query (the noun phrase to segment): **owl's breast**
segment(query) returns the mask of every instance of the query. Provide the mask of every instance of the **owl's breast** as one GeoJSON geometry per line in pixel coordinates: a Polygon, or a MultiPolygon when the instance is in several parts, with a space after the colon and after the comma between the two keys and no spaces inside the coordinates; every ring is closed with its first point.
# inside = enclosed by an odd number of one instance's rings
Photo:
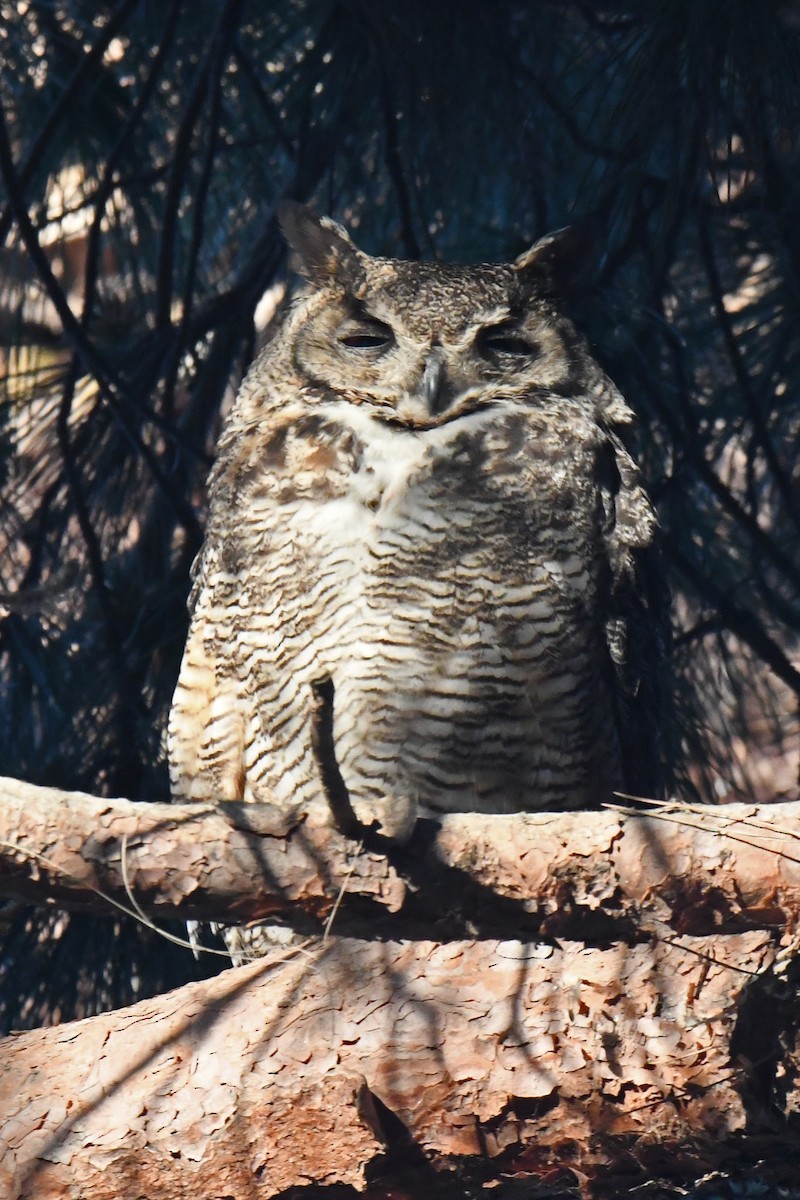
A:
{"type": "Polygon", "coordinates": [[[343,620],[350,608],[417,604],[422,619],[431,587],[474,596],[470,605],[496,606],[507,590],[518,610],[520,592],[537,580],[533,609],[541,608],[542,576],[552,601],[590,609],[600,567],[595,474],[598,427],[577,413],[532,412],[522,407],[499,413],[494,408],[474,412],[457,421],[422,431],[398,429],[353,406],[321,405],[313,418],[280,433],[280,454],[266,453],[239,474],[241,496],[233,504],[247,515],[232,542],[231,556],[263,552],[277,567],[276,555],[302,579],[328,582],[340,594],[337,609],[343,620]]]}
{"type": "Polygon", "coordinates": [[[347,782],[356,795],[369,793],[374,781],[392,778],[398,790],[434,807],[526,807],[525,793],[535,784],[542,804],[586,802],[587,788],[597,788],[585,746],[597,743],[598,728],[611,745],[608,707],[600,703],[602,684],[598,676],[600,624],[591,619],[601,572],[590,484],[597,432],[573,439],[567,452],[552,425],[521,411],[499,416],[487,411],[418,435],[350,414],[347,427],[359,446],[346,489],[323,500],[292,503],[285,514],[318,586],[307,592],[309,607],[325,597],[313,620],[315,636],[314,671],[328,673],[334,682],[337,753],[347,782]]]}
{"type": "Polygon", "coordinates": [[[311,785],[315,773],[306,734],[315,681],[328,676],[334,684],[334,738],[338,763],[355,801],[395,794],[435,808],[481,808],[491,811],[592,802],[611,783],[616,761],[613,720],[602,674],[605,655],[598,600],[605,565],[600,544],[595,471],[599,430],[578,411],[495,406],[422,431],[397,428],[341,401],[292,414],[241,443],[219,467],[217,498],[239,516],[219,542],[220,569],[237,597],[227,610],[228,632],[243,662],[244,694],[255,698],[245,774],[266,770],[273,792],[311,785]]]}
{"type": "Polygon", "coordinates": [[[290,414],[253,435],[236,439],[222,464],[215,484],[219,506],[261,519],[265,512],[291,520],[296,510],[322,532],[327,527],[354,538],[396,522],[421,521],[420,534],[429,523],[435,532],[446,525],[449,515],[466,509],[479,524],[485,519],[496,534],[498,507],[507,519],[513,510],[525,513],[523,537],[532,524],[554,525],[565,519],[571,523],[591,508],[596,490],[595,460],[601,435],[595,420],[578,405],[561,399],[557,405],[533,407],[520,403],[478,409],[439,426],[417,430],[395,425],[369,414],[360,405],[328,402],[290,414]]]}

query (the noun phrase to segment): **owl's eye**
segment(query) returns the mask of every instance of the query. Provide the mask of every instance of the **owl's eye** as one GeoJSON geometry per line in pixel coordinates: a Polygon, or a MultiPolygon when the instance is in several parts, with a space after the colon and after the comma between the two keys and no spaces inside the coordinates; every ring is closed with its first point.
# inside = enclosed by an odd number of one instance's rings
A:
{"type": "Polygon", "coordinates": [[[393,345],[394,339],[391,329],[381,322],[369,320],[348,322],[340,328],[337,334],[337,339],[340,344],[350,350],[372,352],[386,351],[393,345]]]}
{"type": "Polygon", "coordinates": [[[486,330],[479,336],[478,343],[479,352],[487,359],[511,358],[522,361],[536,356],[539,349],[537,345],[512,329],[501,327],[486,330]]]}

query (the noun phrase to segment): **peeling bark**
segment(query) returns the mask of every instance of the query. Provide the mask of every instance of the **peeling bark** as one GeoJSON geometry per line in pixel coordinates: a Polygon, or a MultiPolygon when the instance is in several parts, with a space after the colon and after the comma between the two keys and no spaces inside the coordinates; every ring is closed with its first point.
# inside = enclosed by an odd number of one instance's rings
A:
{"type": "Polygon", "coordinates": [[[406,934],[430,934],[435,919],[436,937],[524,933],[606,939],[641,936],[641,923],[656,920],[678,932],[699,935],[758,928],[796,928],[800,911],[800,802],[757,806],[738,804],[701,808],[677,805],[636,813],[618,811],[495,815],[450,814],[439,823],[423,822],[405,848],[370,835],[362,848],[332,828],[326,806],[289,814],[266,806],[143,803],[102,799],[0,779],[0,893],[35,900],[51,899],[68,908],[108,911],[107,903],[92,888],[127,904],[130,891],[152,919],[207,918],[239,923],[298,910],[323,920],[337,901],[336,932],[373,932],[375,923],[397,913],[406,934]]]}
{"type": "Polygon", "coordinates": [[[800,1066],[796,1028],[773,1026],[773,1049],[759,1090],[739,1045],[749,1042],[747,994],[774,971],[775,949],[769,933],[757,931],[670,944],[588,948],[576,942],[557,946],[519,942],[369,942],[338,938],[279,962],[264,960],[110,1015],[6,1039],[0,1067],[0,1195],[41,1200],[69,1196],[105,1198],[268,1197],[304,1183],[378,1186],[407,1138],[431,1167],[517,1179],[565,1166],[591,1175],[622,1170],[633,1148],[642,1164],[659,1144],[692,1146],[695,1161],[714,1162],[724,1142],[743,1144],[759,1130],[759,1147],[780,1145],[796,1121],[797,1090],[781,1091],[800,1066]]]}
{"type": "Polygon", "coordinates": [[[684,1179],[746,1154],[789,1164],[800,1142],[800,1015],[793,958],[800,901],[799,804],[507,816],[455,815],[421,825],[405,848],[367,834],[363,848],[333,830],[323,808],[288,814],[254,806],[141,804],[66,793],[0,780],[0,892],[98,909],[95,887],[126,902],[130,893],[151,917],[199,916],[241,921],[299,909],[322,922],[345,888],[331,936],[110,1015],[5,1039],[0,1054],[0,1195],[28,1200],[273,1197],[290,1188],[344,1186],[375,1196],[396,1195],[401,1177],[412,1195],[463,1195],[467,1185],[557,1177],[629,1182],[658,1172],[684,1179]]]}

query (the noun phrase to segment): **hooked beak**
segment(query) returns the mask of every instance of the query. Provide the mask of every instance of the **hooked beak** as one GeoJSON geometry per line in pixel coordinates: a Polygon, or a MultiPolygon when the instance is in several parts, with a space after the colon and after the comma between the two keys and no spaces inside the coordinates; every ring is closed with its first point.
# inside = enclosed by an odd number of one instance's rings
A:
{"type": "Polygon", "coordinates": [[[446,376],[444,362],[444,353],[440,346],[432,349],[427,359],[423,373],[420,390],[427,409],[433,415],[439,414],[447,405],[448,400],[445,394],[446,390],[446,376]]]}

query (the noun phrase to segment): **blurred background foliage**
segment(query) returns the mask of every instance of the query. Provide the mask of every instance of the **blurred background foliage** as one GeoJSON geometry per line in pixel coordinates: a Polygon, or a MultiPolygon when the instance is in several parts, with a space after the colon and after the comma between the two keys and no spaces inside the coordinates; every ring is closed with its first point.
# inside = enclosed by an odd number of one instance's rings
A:
{"type": "MultiPolygon", "coordinates": [[[[207,474],[220,421],[279,296],[286,263],[274,211],[282,196],[301,199],[347,223],[364,249],[389,256],[506,260],[546,231],[592,213],[603,232],[575,310],[599,357],[638,413],[637,450],[661,516],[675,618],[676,751],[681,794],[712,800],[793,795],[797,784],[800,681],[800,220],[800,4],[744,0],[403,0],[160,1],[0,0],[0,771],[35,782],[147,800],[168,794],[162,733],[185,637],[189,569],[202,535],[207,474]]],[[[10,907],[0,928],[0,1019],[16,1027],[90,1013],[215,969],[134,926],[10,907]]]]}

